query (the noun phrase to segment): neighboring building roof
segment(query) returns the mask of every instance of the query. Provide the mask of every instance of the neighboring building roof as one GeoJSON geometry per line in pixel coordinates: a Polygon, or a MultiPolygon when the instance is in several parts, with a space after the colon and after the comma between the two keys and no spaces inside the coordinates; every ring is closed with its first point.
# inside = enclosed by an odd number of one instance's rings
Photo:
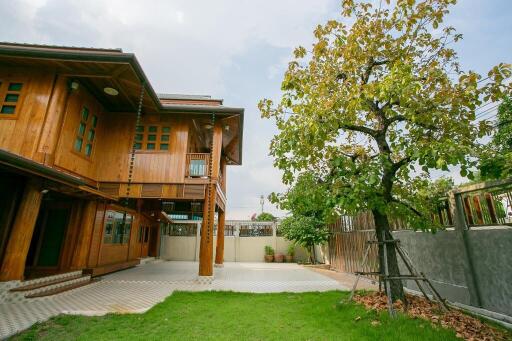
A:
{"type": "Polygon", "coordinates": [[[160,99],[167,99],[188,100],[212,100],[211,96],[209,95],[197,95],[177,94],[170,94],[161,93],[157,94],[160,99]]]}

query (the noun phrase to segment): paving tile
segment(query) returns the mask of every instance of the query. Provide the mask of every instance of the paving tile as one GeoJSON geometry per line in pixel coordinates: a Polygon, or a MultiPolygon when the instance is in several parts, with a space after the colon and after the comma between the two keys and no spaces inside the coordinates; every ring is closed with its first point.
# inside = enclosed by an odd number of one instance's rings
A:
{"type": "Polygon", "coordinates": [[[5,338],[29,327],[34,323],[44,321],[59,314],[102,315],[109,313],[142,313],[162,301],[174,291],[208,291],[212,290],[262,293],[279,292],[300,292],[338,290],[347,290],[349,289],[333,279],[295,264],[277,263],[225,263],[224,267],[215,269],[214,279],[211,284],[198,283],[197,278],[198,262],[185,262],[165,261],[163,262],[153,262],[104,276],[98,282],[56,295],[34,299],[22,302],[0,304],[0,338],[5,338]]]}

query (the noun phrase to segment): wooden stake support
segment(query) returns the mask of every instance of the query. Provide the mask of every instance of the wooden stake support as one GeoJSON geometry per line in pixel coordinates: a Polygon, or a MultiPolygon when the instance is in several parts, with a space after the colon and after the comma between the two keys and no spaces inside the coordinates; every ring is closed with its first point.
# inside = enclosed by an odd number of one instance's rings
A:
{"type": "Polygon", "coordinates": [[[361,265],[362,270],[366,267],[370,250],[371,244],[383,245],[384,251],[384,269],[378,272],[371,272],[359,271],[355,273],[357,276],[348,300],[352,301],[360,278],[364,275],[374,275],[379,276],[379,292],[381,280],[384,284],[385,290],[387,295],[388,311],[391,317],[396,317],[396,314],[393,308],[391,296],[390,280],[414,280],[424,297],[429,301],[431,301],[425,290],[424,285],[429,289],[436,301],[443,310],[448,311],[449,307],[439,293],[434,287],[429,279],[425,275],[423,272],[418,272],[407,252],[400,244],[400,240],[386,240],[384,230],[382,233],[383,241],[370,240],[366,242],[367,246],[365,252],[361,265]],[[396,276],[390,276],[388,270],[387,248],[389,244],[394,244],[398,254],[402,260],[409,273],[407,274],[396,276]]]}

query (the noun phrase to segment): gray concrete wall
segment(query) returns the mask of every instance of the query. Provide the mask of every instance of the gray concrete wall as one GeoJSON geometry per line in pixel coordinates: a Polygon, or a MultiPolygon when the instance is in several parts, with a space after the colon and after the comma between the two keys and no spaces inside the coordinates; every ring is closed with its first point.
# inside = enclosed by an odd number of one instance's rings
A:
{"type": "MultiPolygon", "coordinates": [[[[467,284],[468,279],[466,271],[471,271],[468,260],[463,255],[464,246],[453,230],[445,230],[434,234],[427,232],[401,231],[393,232],[394,236],[400,240],[418,270],[425,273],[443,297],[450,301],[470,305],[471,296],[467,284]]],[[[480,293],[482,308],[499,313],[512,316],[512,229],[504,226],[480,228],[467,231],[471,258],[473,262],[473,275],[476,280],[480,293]]],[[[408,281],[406,285],[409,289],[418,290],[413,281],[408,281]]],[[[407,273],[405,266],[401,264],[401,271],[407,273]]]]}

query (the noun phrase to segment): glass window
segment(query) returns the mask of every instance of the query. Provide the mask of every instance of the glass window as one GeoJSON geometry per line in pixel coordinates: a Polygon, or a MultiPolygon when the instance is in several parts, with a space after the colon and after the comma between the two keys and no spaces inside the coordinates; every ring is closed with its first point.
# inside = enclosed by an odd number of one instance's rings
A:
{"type": "Polygon", "coordinates": [[[5,102],[17,102],[19,97],[19,95],[17,94],[7,94],[5,98],[5,102]]]}
{"type": "Polygon", "coordinates": [[[148,129],[148,131],[152,133],[157,132],[158,128],[157,126],[149,126],[148,129]]]}
{"type": "Polygon", "coordinates": [[[167,134],[170,133],[170,127],[162,127],[161,133],[162,132],[163,134],[167,134]]]}
{"type": "Polygon", "coordinates": [[[77,138],[75,141],[74,147],[75,151],[80,152],[82,148],[83,140],[82,138],[77,138]]]}
{"type": "Polygon", "coordinates": [[[86,156],[90,156],[92,152],[92,145],[90,144],[86,144],[85,151],[86,156]]]}
{"type": "Polygon", "coordinates": [[[169,145],[165,143],[165,144],[163,143],[161,144],[160,145],[160,150],[167,150],[169,149],[169,145]]]}
{"type": "Polygon", "coordinates": [[[97,124],[97,116],[93,115],[92,118],[92,127],[95,128],[97,124]]]}
{"type": "Polygon", "coordinates": [[[148,141],[156,141],[156,135],[148,135],[148,141]]]}
{"type": "Polygon", "coordinates": [[[92,142],[94,139],[95,135],[95,131],[93,129],[89,129],[87,140],[90,142],[92,142]]]}
{"type": "Polygon", "coordinates": [[[134,145],[134,149],[139,150],[142,148],[142,144],[140,143],[135,143],[134,145]]]}
{"type": "Polygon", "coordinates": [[[169,141],[169,135],[161,135],[161,141],[165,142],[169,141]]]}
{"type": "Polygon", "coordinates": [[[140,125],[136,127],[136,132],[144,132],[144,126],[140,126],[140,125]]]}
{"type": "Polygon", "coordinates": [[[147,145],[147,149],[150,150],[154,150],[155,148],[155,143],[148,143],[147,145]]]}
{"type": "Polygon", "coordinates": [[[82,112],[82,121],[87,122],[89,115],[89,109],[87,107],[83,107],[82,112]]]}
{"type": "Polygon", "coordinates": [[[13,114],[15,111],[15,106],[5,105],[3,105],[1,111],[2,114],[13,114]]]}
{"type": "Polygon", "coordinates": [[[142,141],[143,139],[143,134],[136,134],[135,136],[135,140],[138,141],[142,141]]]}
{"type": "Polygon", "coordinates": [[[80,123],[78,130],[78,134],[81,136],[83,136],[85,132],[86,126],[86,124],[84,123],[80,123]]]}
{"type": "Polygon", "coordinates": [[[8,91],[21,91],[23,84],[21,83],[10,83],[8,89],[8,91]]]}

